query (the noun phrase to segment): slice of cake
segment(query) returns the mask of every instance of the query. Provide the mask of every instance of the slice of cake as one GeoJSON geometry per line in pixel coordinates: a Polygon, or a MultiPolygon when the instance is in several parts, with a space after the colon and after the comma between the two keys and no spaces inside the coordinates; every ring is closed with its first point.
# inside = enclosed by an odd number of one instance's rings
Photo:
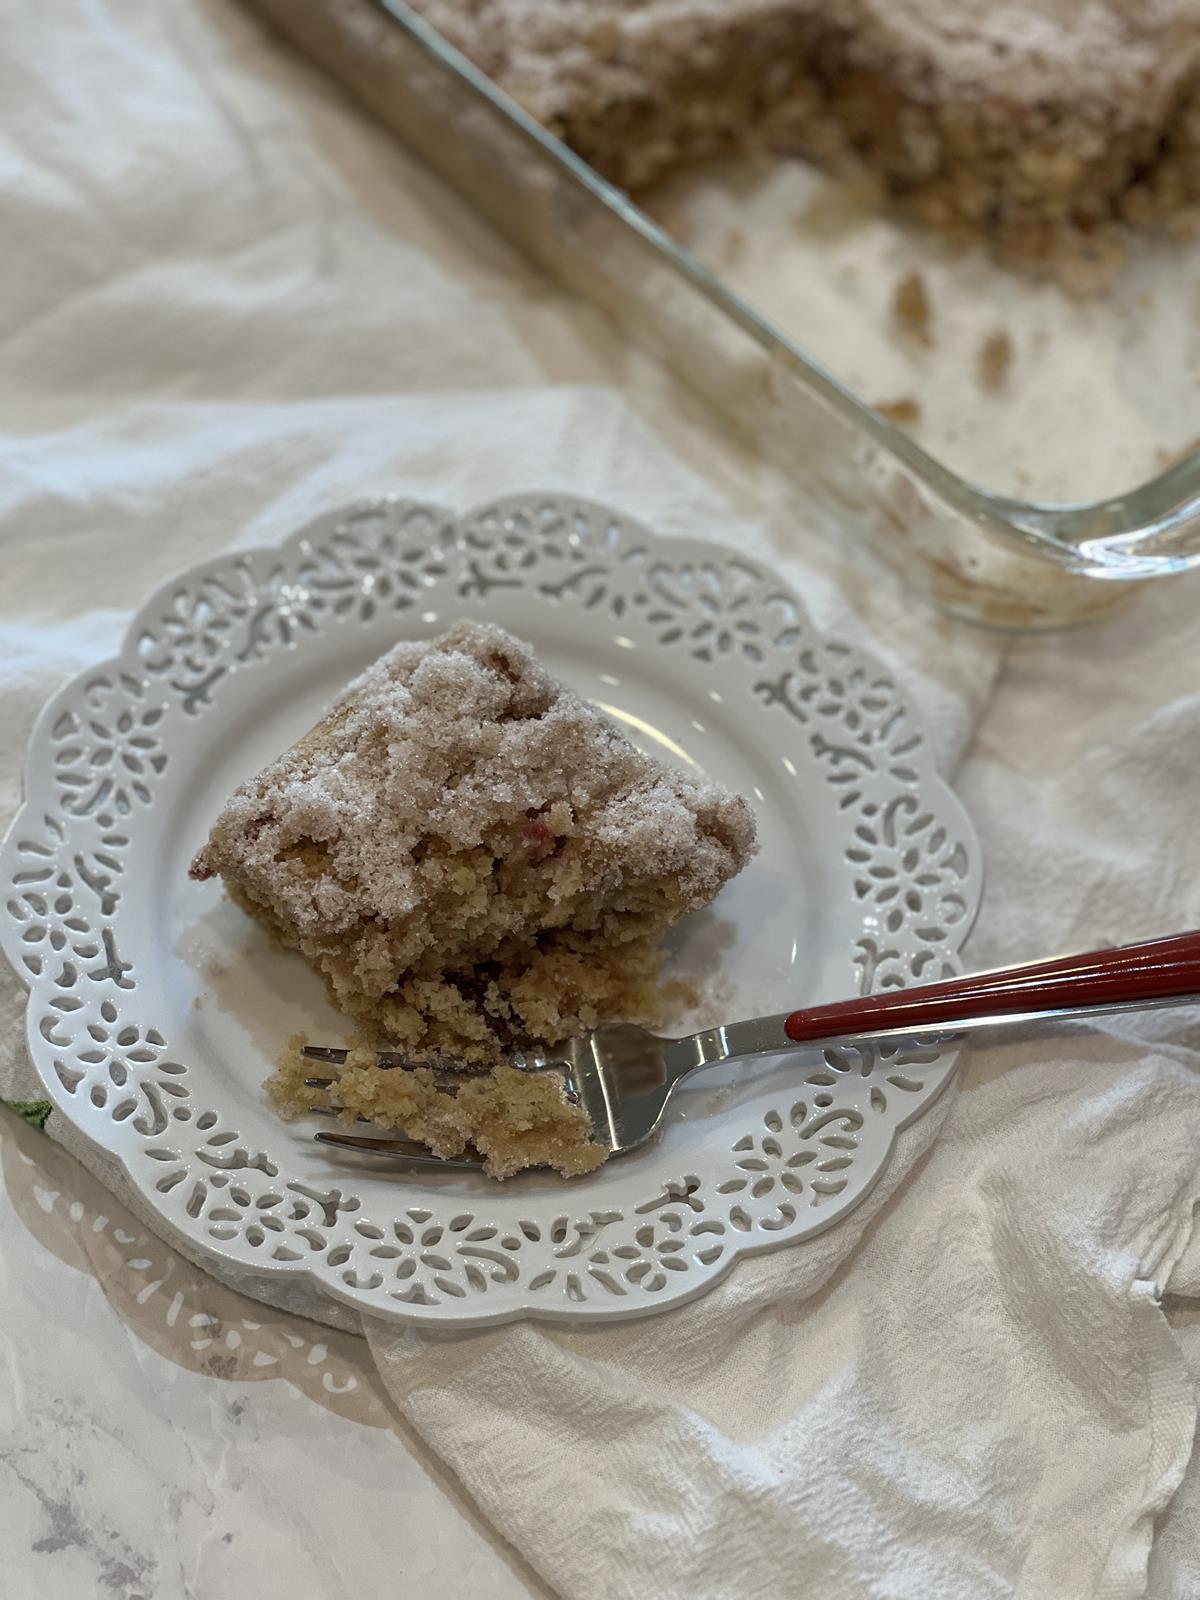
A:
{"type": "MultiPolygon", "coordinates": [[[[658,940],[682,915],[708,903],[754,852],[754,818],[745,800],[640,753],[598,711],[549,676],[525,644],[493,626],[463,623],[432,643],[400,643],[353,682],[318,725],[229,799],[190,870],[198,880],[220,874],[232,899],[302,953],[325,978],[333,1003],[358,1023],[360,1036],[402,1052],[415,1064],[445,1060],[489,1070],[523,1042],[557,1042],[611,1019],[655,1024],[663,1011],[658,940]]],[[[393,1071],[377,1094],[415,1092],[393,1071]]],[[[276,1083],[283,1103],[300,1083],[294,1072],[276,1083]]],[[[351,1109],[380,1118],[362,1097],[351,1109]]],[[[345,1090],[370,1094],[350,1076],[345,1090]]]]}

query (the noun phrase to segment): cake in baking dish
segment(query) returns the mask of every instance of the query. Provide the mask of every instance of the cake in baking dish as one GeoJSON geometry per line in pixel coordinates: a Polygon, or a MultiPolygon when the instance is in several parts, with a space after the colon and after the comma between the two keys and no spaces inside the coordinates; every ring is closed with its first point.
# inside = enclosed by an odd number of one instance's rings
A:
{"type": "Polygon", "coordinates": [[[945,228],[987,233],[1004,251],[1033,260],[1117,220],[1141,222],[1176,214],[1200,201],[1200,0],[548,0],[411,0],[418,11],[541,121],[613,181],[637,191],[677,167],[748,142],[832,161],[852,152],[917,213],[945,228]]]}
{"type": "MultiPolygon", "coordinates": [[[[696,776],[667,767],[636,750],[602,714],[550,676],[527,645],[493,626],[464,622],[431,643],[400,643],[357,678],[313,729],[230,798],[190,870],[200,880],[219,873],[231,898],[309,960],[325,980],[332,1000],[372,1043],[385,1043],[415,1064],[444,1061],[493,1070],[515,1044],[568,1038],[609,1019],[655,1023],[663,1007],[658,940],[682,915],[709,902],[753,853],[756,827],[747,802],[696,776]]],[[[393,1126],[441,1116],[443,1151],[470,1134],[467,1120],[433,1098],[432,1080],[377,1070],[372,1081],[346,1072],[340,1102],[393,1126]]],[[[505,1102],[518,1120],[552,1112],[547,1092],[502,1078],[489,1106],[500,1117],[505,1102]]],[[[285,1063],[275,1081],[276,1100],[287,1110],[312,1100],[298,1066],[285,1063]]],[[[482,1116],[484,1095],[463,1103],[482,1116]]]]}

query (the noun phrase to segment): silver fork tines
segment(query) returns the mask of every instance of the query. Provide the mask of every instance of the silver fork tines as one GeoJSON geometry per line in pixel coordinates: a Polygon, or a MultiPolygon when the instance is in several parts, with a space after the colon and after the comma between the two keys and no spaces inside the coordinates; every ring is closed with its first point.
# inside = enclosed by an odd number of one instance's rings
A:
{"type": "MultiPolygon", "coordinates": [[[[436,1087],[453,1093],[470,1079],[472,1074],[447,1065],[438,1065],[430,1068],[436,1087]]],[[[303,1059],[339,1067],[344,1064],[349,1052],[343,1048],[303,1046],[300,1053],[303,1059]]],[[[386,1050],[376,1052],[376,1065],[383,1070],[407,1069],[410,1065],[400,1053],[386,1050]]],[[[336,1081],[336,1075],[328,1077],[311,1077],[304,1080],[305,1088],[330,1088],[336,1081]]]]}
{"type": "MultiPolygon", "coordinates": [[[[427,1165],[479,1171],[483,1164],[481,1157],[470,1155],[450,1158],[437,1156],[423,1145],[398,1135],[384,1138],[320,1131],[314,1135],[316,1142],[352,1152],[388,1157],[412,1165],[427,1165]]],[[[337,1067],[343,1065],[349,1053],[345,1048],[306,1046],[301,1049],[302,1058],[337,1067]]],[[[470,1075],[449,1069],[433,1069],[437,1086],[454,1092],[470,1075]]],[[[402,1068],[407,1064],[396,1052],[378,1052],[377,1065],[384,1069],[402,1068]]],[[[308,1108],[312,1114],[334,1118],[342,1114],[342,1108],[334,1104],[312,1104],[308,1108]]],[[[305,1088],[330,1089],[337,1083],[335,1074],[327,1077],[309,1077],[304,1080],[305,1088]]],[[[360,1117],[357,1121],[369,1126],[369,1119],[360,1117]]]]}
{"type": "MultiPolygon", "coordinates": [[[[683,1056],[668,1075],[665,1054],[674,1041],[662,1040],[635,1026],[617,1025],[602,1028],[551,1053],[513,1051],[508,1061],[514,1068],[532,1074],[555,1073],[568,1100],[586,1111],[595,1138],[616,1155],[646,1141],[660,1124],[676,1075],[697,1064],[694,1054],[683,1056]]],[[[322,1143],[346,1150],[390,1157],[404,1161],[442,1161],[405,1136],[382,1137],[324,1131],[314,1136],[322,1143]]],[[[302,1057],[336,1070],[304,1079],[306,1087],[336,1094],[337,1069],[347,1060],[348,1050],[335,1047],[304,1046],[302,1057]]],[[[453,1092],[478,1075],[448,1067],[433,1068],[436,1086],[453,1092]]],[[[398,1052],[380,1051],[375,1056],[380,1069],[404,1068],[410,1065],[398,1052]]],[[[333,1101],[309,1107],[320,1116],[345,1116],[345,1109],[333,1101]]],[[[478,1158],[463,1157],[453,1164],[475,1168],[481,1164],[478,1158]]]]}
{"type": "Polygon", "coordinates": [[[316,1142],[342,1150],[389,1158],[411,1164],[477,1171],[482,1170],[483,1162],[481,1157],[464,1154],[456,1157],[441,1157],[434,1154],[428,1147],[398,1136],[385,1138],[372,1138],[351,1134],[340,1134],[318,1131],[314,1136],[316,1142]]]}

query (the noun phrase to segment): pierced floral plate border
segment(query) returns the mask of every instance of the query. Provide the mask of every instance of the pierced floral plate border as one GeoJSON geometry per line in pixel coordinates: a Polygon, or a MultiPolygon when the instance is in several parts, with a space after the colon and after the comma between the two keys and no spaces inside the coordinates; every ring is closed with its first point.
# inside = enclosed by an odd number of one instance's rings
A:
{"type": "Polygon", "coordinates": [[[219,733],[223,718],[254,703],[257,667],[338,631],[396,621],[396,638],[426,616],[526,614],[535,644],[540,608],[553,607],[583,633],[601,616],[653,652],[667,652],[778,720],[778,747],[819,776],[823,826],[839,842],[835,868],[857,931],[847,958],[863,989],[898,986],[954,973],[981,891],[978,843],[959,802],[935,772],[927,743],[903,695],[880,664],[845,641],[819,636],[797,598],[773,574],[734,551],[686,539],[661,539],[614,510],[562,495],[512,496],[461,518],[432,505],[385,496],[318,518],[277,548],[225,554],[164,585],[136,615],[119,656],[68,683],[44,708],[31,739],[23,804],[0,850],[3,949],[29,989],[27,1032],[32,1059],[54,1108],[122,1168],[168,1234],[246,1279],[293,1274],[369,1314],[428,1324],[483,1325],[525,1315],[554,1320],[641,1316],[701,1294],[741,1256],[809,1237],[834,1223],[863,1198],[883,1171],[896,1134],[931,1104],[953,1073],[956,1051],[926,1047],[801,1052],[784,1087],[706,1118],[691,1147],[616,1163],[584,1181],[432,1190],[339,1171],[336,1184],[319,1185],[297,1167],[295,1132],[270,1119],[248,1128],[212,1101],[204,1064],[173,1044],[172,1004],[153,987],[144,907],[177,753],[219,733]]]}

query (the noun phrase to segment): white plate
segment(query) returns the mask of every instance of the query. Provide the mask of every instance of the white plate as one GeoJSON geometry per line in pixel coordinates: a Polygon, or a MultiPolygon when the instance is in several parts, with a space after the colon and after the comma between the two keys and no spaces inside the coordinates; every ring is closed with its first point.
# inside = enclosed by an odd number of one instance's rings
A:
{"type": "Polygon", "coordinates": [[[336,1041],[347,1031],[300,957],[280,951],[212,885],[190,883],[185,869],[228,793],[311,725],[346,680],[399,638],[430,637],[464,614],[494,620],[531,640],[552,671],[603,706],[644,749],[701,768],[754,801],[762,852],[709,912],[690,920],[676,942],[682,968],[722,974],[730,1019],[952,973],[981,892],[977,842],[959,803],[939,778],[903,694],[870,656],[815,633],[798,601],[777,578],[728,549],[656,536],[606,508],[557,496],[527,494],[458,520],[438,508],[387,498],[317,519],[278,549],[231,555],[198,567],[158,592],[135,618],[121,656],[72,682],[46,706],[31,738],[25,802],[0,853],[3,947],[29,987],[28,1034],[32,1057],[55,1109],[122,1166],[169,1233],[248,1275],[302,1274],[326,1292],[377,1315],[426,1323],[487,1324],[524,1314],[561,1319],[638,1316],[702,1293],[742,1255],[811,1236],[844,1215],[880,1176],[896,1132],[932,1103],[954,1068],[951,1050],[799,1052],[763,1067],[711,1069],[685,1089],[662,1141],[576,1182],[530,1173],[503,1185],[460,1172],[410,1174],[330,1157],[304,1124],[280,1124],[260,1088],[289,1033],[336,1041]]]}

